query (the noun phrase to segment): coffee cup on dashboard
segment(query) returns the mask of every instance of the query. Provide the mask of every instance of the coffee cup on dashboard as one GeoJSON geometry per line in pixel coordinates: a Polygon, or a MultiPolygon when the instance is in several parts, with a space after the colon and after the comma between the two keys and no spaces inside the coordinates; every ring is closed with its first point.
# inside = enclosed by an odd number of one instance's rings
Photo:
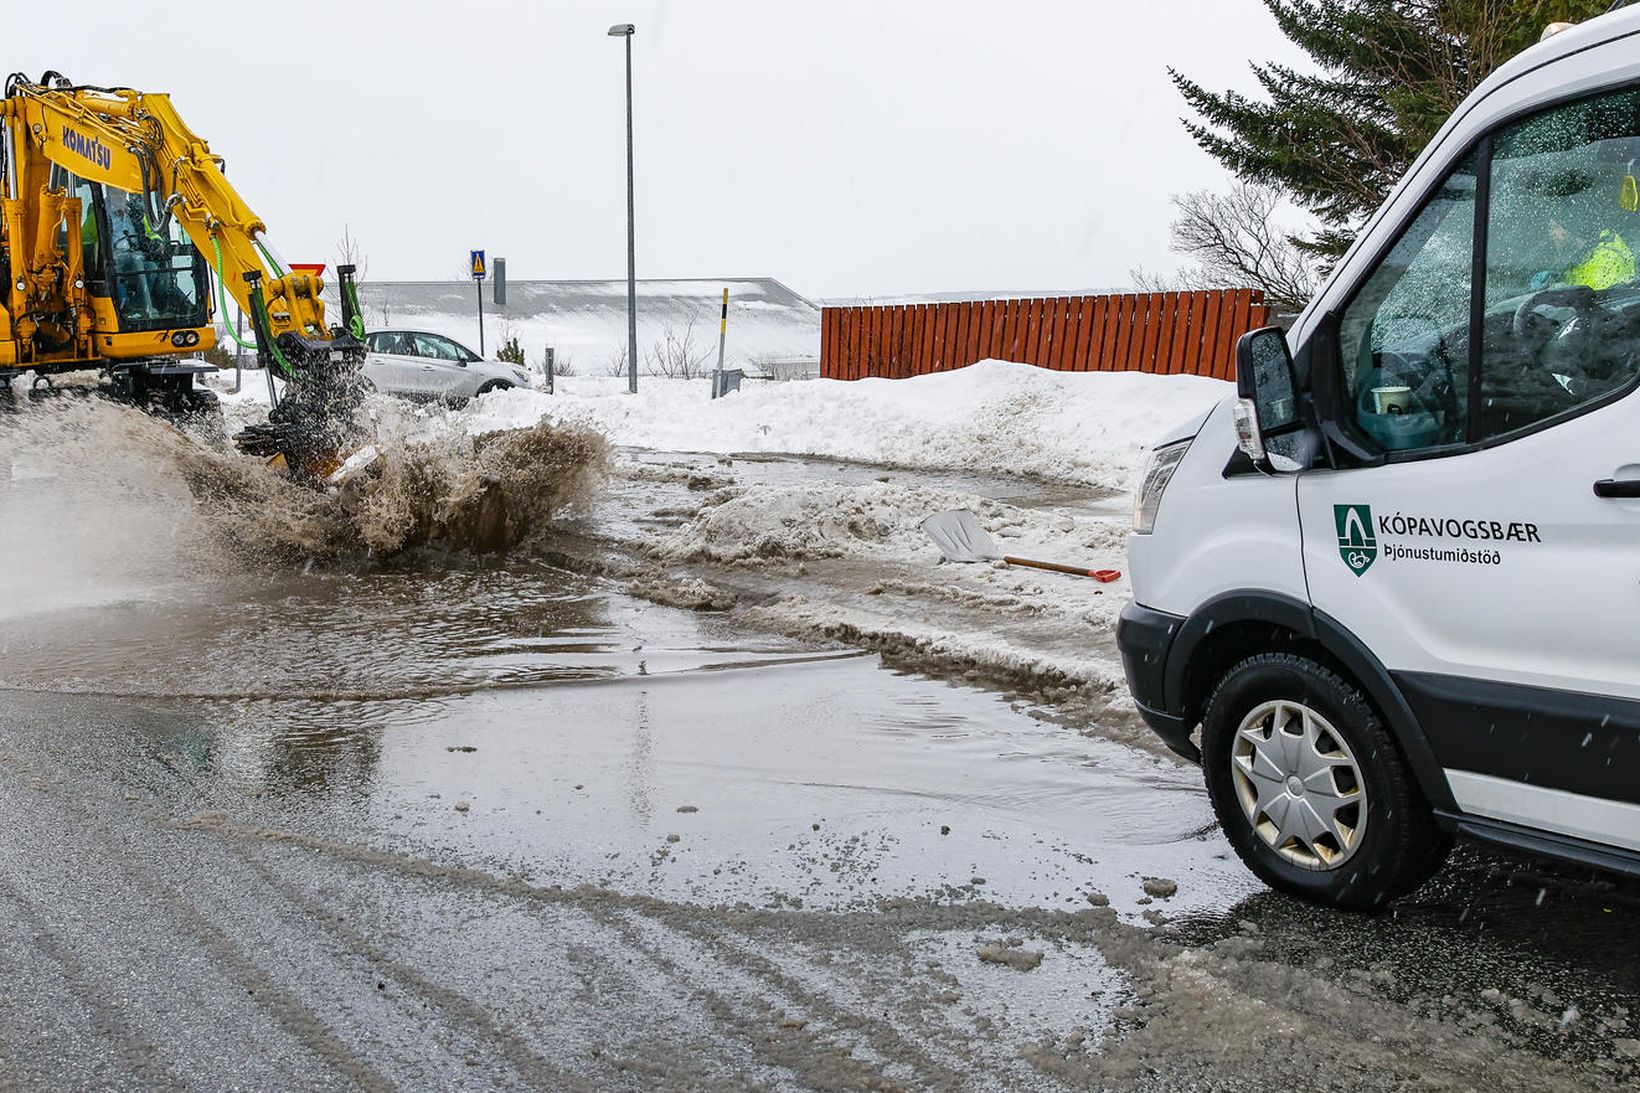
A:
{"type": "Polygon", "coordinates": [[[1375,414],[1383,414],[1400,415],[1409,412],[1412,407],[1411,388],[1407,386],[1382,386],[1371,389],[1375,414]]]}

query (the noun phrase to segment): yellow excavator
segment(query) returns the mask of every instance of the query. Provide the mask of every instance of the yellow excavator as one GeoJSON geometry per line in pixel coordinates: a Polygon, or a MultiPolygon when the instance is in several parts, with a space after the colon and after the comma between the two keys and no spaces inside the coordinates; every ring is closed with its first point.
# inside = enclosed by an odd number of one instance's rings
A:
{"type": "Polygon", "coordinates": [[[251,326],[258,363],[284,382],[284,394],[266,422],[234,437],[239,447],[309,480],[322,481],[340,466],[355,437],[364,329],[351,265],[337,266],[341,324],[327,326],[319,267],[298,268],[283,261],[265,238],[266,228],[228,182],[222,160],[184,124],[167,95],[74,83],[55,71],[36,81],[12,74],[0,103],[0,269],[7,277],[0,299],[0,400],[15,400],[14,380],[32,373],[33,393],[46,394],[54,376],[96,370],[105,394],[173,415],[214,413],[215,394],[194,382],[213,367],[191,359],[216,344],[215,315],[231,294],[251,326]]]}

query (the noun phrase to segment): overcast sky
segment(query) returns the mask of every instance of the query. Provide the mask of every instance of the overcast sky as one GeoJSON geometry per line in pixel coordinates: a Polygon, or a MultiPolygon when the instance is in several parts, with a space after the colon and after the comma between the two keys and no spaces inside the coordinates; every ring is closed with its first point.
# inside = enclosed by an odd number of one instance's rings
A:
{"type": "Polygon", "coordinates": [[[663,0],[419,3],[287,0],[275,6],[184,0],[168,3],[10,4],[0,55],[6,71],[60,69],[78,81],[169,92],[183,117],[227,161],[231,178],[289,260],[333,260],[344,222],[365,247],[371,279],[443,279],[459,274],[471,246],[508,258],[512,278],[620,277],[626,272],[622,45],[605,34],[611,22],[634,22],[638,260],[640,277],[775,276],[811,297],[1124,285],[1131,266],[1167,267],[1168,195],[1228,183],[1223,170],[1196,148],[1177,121],[1184,107],[1165,76],[1169,64],[1212,86],[1252,89],[1248,59],[1295,58],[1258,0],[1170,0],[1160,3],[957,0],[663,0]]]}

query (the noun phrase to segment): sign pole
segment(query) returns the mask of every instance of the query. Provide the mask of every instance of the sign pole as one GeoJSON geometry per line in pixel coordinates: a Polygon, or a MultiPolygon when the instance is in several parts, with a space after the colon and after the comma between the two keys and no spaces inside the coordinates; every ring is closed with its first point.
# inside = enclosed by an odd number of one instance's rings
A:
{"type": "Polygon", "coordinates": [[[628,369],[629,393],[636,394],[638,389],[638,353],[636,341],[635,239],[635,215],[634,208],[632,69],[632,31],[626,33],[626,119],[627,175],[628,251],[628,369]]]}
{"type": "Polygon", "coordinates": [[[726,338],[727,311],[729,296],[729,290],[727,286],[723,289],[720,321],[720,342],[716,368],[712,385],[712,399],[720,396],[722,392],[723,372],[726,338]]]}
{"type": "Polygon", "coordinates": [[[481,359],[485,356],[484,336],[482,283],[486,275],[486,265],[485,250],[470,250],[470,270],[477,291],[479,342],[479,355],[481,359]]]}

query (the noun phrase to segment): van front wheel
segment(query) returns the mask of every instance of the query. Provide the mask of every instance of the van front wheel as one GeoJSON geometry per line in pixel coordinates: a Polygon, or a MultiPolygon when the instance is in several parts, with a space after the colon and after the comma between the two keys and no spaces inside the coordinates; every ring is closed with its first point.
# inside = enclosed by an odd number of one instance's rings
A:
{"type": "Polygon", "coordinates": [[[1263,654],[1240,662],[1223,677],[1209,701],[1203,723],[1203,762],[1210,799],[1228,839],[1247,866],[1270,886],[1304,898],[1356,910],[1376,908],[1416,888],[1440,866],[1451,841],[1439,828],[1398,749],[1367,700],[1354,685],[1314,660],[1289,654],[1263,654]]]}

